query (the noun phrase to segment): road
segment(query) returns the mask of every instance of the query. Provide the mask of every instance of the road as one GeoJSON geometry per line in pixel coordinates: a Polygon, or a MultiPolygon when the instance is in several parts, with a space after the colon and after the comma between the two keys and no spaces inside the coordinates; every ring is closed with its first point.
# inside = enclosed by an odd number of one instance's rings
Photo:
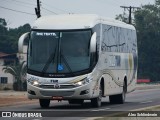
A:
{"type": "MultiPolygon", "coordinates": [[[[103,98],[102,107],[98,108],[92,108],[90,104],[90,101],[85,101],[84,105],[83,106],[77,105],[69,105],[67,101],[58,102],[56,101],[52,101],[49,108],[47,109],[41,109],[39,105],[39,103],[35,104],[26,105],[22,105],[6,107],[2,107],[1,106],[0,111],[15,111],[22,112],[27,111],[40,112],[45,111],[44,115],[45,114],[49,114],[47,115],[52,116],[56,117],[53,119],[56,120],[62,119],[60,120],[67,119],[64,117],[69,117],[69,120],[74,120],[75,118],[73,117],[78,117],[78,119],[76,118],[78,120],[83,119],[89,117],[97,117],[106,115],[119,111],[128,111],[143,108],[158,105],[160,105],[160,89],[148,89],[144,90],[137,90],[131,93],[127,94],[127,96],[125,104],[110,104],[108,98],[109,97],[103,98]]],[[[22,118],[25,120],[30,120],[27,118],[22,118]]],[[[41,118],[37,120],[41,120],[44,118],[41,118]]],[[[12,118],[16,120],[18,119],[16,118],[12,118]]],[[[46,118],[49,120],[52,118],[46,118]]],[[[8,119],[10,118],[6,118],[6,120],[8,119]]]]}

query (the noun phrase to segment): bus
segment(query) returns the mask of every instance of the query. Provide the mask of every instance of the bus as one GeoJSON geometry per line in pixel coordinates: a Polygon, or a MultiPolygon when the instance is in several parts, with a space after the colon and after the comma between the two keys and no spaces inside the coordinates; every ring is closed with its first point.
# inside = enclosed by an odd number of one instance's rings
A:
{"type": "Polygon", "coordinates": [[[26,39],[28,39],[27,66],[27,90],[29,99],[39,99],[39,103],[42,108],[48,108],[51,100],[67,100],[71,104],[83,104],[85,100],[91,100],[91,105],[94,107],[100,107],[103,97],[109,96],[110,103],[122,104],[125,102],[126,94],[135,90],[135,86],[137,78],[137,41],[136,32],[135,28],[131,25],[116,20],[103,17],[93,14],[66,14],[62,15],[58,15],[46,16],[38,18],[34,23],[30,32],[23,34],[19,39],[19,53],[23,52],[23,44],[26,39]]]}

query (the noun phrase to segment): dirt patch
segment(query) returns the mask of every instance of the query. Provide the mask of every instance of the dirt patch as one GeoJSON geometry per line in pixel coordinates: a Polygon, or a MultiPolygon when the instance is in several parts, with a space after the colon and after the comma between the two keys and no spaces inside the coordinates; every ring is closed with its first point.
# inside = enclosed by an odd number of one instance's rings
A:
{"type": "Polygon", "coordinates": [[[34,103],[38,103],[38,100],[32,100],[28,99],[26,93],[24,92],[0,92],[0,107],[6,106],[19,105],[27,104],[34,103]]]}

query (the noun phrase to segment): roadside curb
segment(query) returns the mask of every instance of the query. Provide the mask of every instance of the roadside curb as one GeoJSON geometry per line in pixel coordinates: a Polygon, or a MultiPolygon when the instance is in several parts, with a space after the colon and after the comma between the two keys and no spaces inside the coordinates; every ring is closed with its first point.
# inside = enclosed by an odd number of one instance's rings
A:
{"type": "Polygon", "coordinates": [[[160,109],[160,105],[157,105],[153,106],[147,107],[136,109],[130,111],[147,111],[152,110],[158,108],[160,109]]]}
{"type": "Polygon", "coordinates": [[[136,90],[140,90],[151,89],[156,89],[160,88],[160,87],[159,83],[158,85],[136,85],[136,90]]]}

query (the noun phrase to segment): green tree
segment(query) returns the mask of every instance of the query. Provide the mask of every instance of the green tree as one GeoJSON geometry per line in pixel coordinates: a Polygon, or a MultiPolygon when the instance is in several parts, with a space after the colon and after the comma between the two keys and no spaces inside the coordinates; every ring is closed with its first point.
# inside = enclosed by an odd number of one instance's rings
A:
{"type": "Polygon", "coordinates": [[[9,46],[13,49],[9,51],[11,52],[9,53],[14,53],[18,51],[18,42],[19,38],[22,34],[27,32],[30,31],[31,27],[29,24],[26,24],[17,28],[11,29],[8,30],[8,38],[10,42],[8,43],[12,44],[9,46]]]}
{"type": "Polygon", "coordinates": [[[0,18],[0,52],[8,51],[6,50],[11,48],[8,47],[10,47],[9,45],[8,34],[7,36],[8,31],[6,27],[7,23],[6,23],[5,19],[0,18]]]}
{"type": "Polygon", "coordinates": [[[15,78],[15,82],[17,83],[17,87],[19,87],[16,89],[21,90],[19,91],[26,89],[24,88],[23,87],[24,82],[26,82],[25,79],[27,67],[26,69],[26,63],[24,60],[23,62],[13,66],[7,66],[2,69],[5,73],[9,73],[13,75],[15,78]]]}
{"type": "Polygon", "coordinates": [[[7,29],[9,28],[7,28],[7,24],[5,20],[6,19],[0,18],[0,52],[9,53],[17,53],[18,49],[18,40],[21,35],[26,32],[30,31],[31,28],[29,24],[26,24],[17,28],[12,29],[14,28],[7,29]]]}
{"type": "Polygon", "coordinates": [[[6,26],[7,24],[8,23],[4,20],[6,19],[0,18],[0,26],[6,26]]]}
{"type": "Polygon", "coordinates": [[[145,5],[139,10],[135,12],[135,26],[137,30],[138,42],[139,60],[139,66],[138,77],[141,78],[149,78],[153,81],[158,81],[160,76],[159,72],[160,64],[160,9],[158,6],[160,0],[157,0],[155,4],[153,5],[145,5]]]}
{"type": "Polygon", "coordinates": [[[120,14],[115,16],[117,17],[115,19],[123,22],[128,23],[128,18],[124,16],[126,16],[126,14],[120,14]]]}
{"type": "MultiPolygon", "coordinates": [[[[155,4],[151,5],[152,4],[147,5],[143,5],[141,8],[134,12],[134,25],[137,31],[138,50],[138,59],[138,78],[148,78],[152,80],[153,81],[159,81],[160,76],[159,72],[160,64],[160,0],[155,0],[155,4]]],[[[118,15],[116,18],[122,21],[126,22],[123,17],[122,15],[118,15]]]]}

